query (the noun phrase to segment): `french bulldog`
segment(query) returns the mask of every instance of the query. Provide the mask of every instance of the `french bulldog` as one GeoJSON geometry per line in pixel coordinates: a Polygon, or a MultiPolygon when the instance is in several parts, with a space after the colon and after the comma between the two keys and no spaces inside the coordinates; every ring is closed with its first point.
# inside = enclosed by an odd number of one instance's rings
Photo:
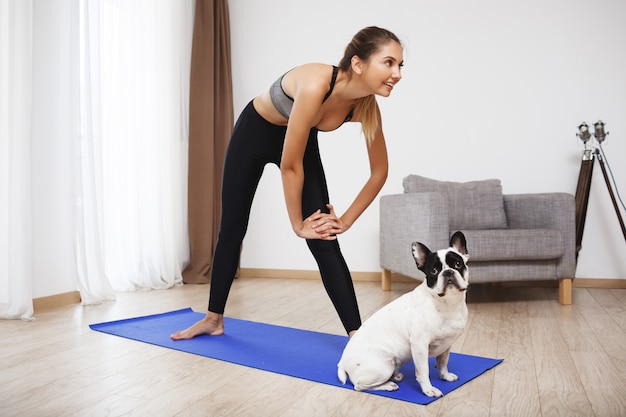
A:
{"type": "Polygon", "coordinates": [[[468,256],[465,237],[462,232],[455,232],[450,240],[450,247],[433,253],[423,244],[414,242],[411,246],[417,268],[425,274],[426,279],[412,291],[405,294],[383,307],[366,320],[347,344],[338,365],[338,378],[344,385],[349,377],[356,390],[377,390],[394,391],[400,388],[397,384],[404,377],[399,371],[400,367],[410,359],[414,362],[416,379],[425,395],[431,397],[440,397],[443,393],[430,383],[428,358],[436,356],[436,366],[441,380],[454,381],[459,377],[447,370],[451,346],[463,332],[467,322],[466,291],[468,287],[468,256]]]}

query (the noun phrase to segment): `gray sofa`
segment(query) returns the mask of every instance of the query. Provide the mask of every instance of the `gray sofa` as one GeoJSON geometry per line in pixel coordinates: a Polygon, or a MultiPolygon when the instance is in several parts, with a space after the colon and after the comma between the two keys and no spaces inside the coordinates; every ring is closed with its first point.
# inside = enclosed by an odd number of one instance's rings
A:
{"type": "Polygon", "coordinates": [[[448,246],[450,236],[458,229],[466,235],[469,257],[471,283],[512,281],[559,280],[559,303],[572,304],[572,283],[576,267],[575,244],[575,204],[573,195],[565,193],[552,193],[503,195],[500,181],[496,179],[461,183],[441,181],[410,174],[403,180],[404,194],[382,196],[380,200],[380,263],[382,270],[382,290],[391,290],[391,272],[422,280],[424,276],[416,267],[409,247],[413,241],[422,242],[432,250],[437,250],[448,246]]]}

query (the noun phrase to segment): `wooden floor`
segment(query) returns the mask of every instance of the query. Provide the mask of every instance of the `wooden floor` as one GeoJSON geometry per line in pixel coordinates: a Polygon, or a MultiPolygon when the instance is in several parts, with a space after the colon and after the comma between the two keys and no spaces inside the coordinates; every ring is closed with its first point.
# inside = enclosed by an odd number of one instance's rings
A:
{"type": "MultiPolygon", "coordinates": [[[[119,300],[96,306],[73,305],[39,312],[35,322],[0,320],[0,416],[61,416],[65,417],[106,416],[295,416],[457,416],[584,416],[611,417],[626,416],[626,290],[574,288],[573,306],[558,305],[556,288],[523,288],[473,285],[468,294],[469,320],[466,331],[453,347],[456,352],[504,359],[503,363],[430,405],[422,406],[238,366],[92,331],[87,326],[92,323],[153,314],[188,307],[198,311],[205,311],[208,286],[184,286],[169,290],[117,294],[119,300]]],[[[343,330],[319,281],[258,278],[243,278],[235,281],[227,310],[228,316],[343,335],[343,330]]],[[[363,318],[413,287],[413,283],[394,283],[391,292],[382,292],[377,282],[355,282],[363,318]]]]}

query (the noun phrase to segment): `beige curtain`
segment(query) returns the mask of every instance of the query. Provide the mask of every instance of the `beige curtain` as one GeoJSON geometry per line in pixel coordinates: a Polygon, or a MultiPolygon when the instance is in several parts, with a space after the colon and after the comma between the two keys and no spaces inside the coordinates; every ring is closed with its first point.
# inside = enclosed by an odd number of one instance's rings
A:
{"type": "Polygon", "coordinates": [[[189,284],[209,283],[213,252],[217,237],[221,212],[221,188],[223,161],[233,125],[233,113],[229,17],[227,0],[196,0],[190,79],[189,143],[188,206],[190,253],[190,263],[183,272],[183,282],[189,284]]]}

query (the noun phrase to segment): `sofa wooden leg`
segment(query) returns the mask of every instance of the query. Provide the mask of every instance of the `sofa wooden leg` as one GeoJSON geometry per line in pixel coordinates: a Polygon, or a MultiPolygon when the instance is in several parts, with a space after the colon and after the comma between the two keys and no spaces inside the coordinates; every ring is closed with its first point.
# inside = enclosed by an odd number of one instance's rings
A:
{"type": "Polygon", "coordinates": [[[390,291],[391,289],[391,271],[390,271],[386,269],[382,269],[381,279],[382,289],[384,291],[390,291]]]}
{"type": "Polygon", "coordinates": [[[572,305],[572,293],[573,279],[569,278],[559,280],[559,303],[563,305],[572,305]]]}

